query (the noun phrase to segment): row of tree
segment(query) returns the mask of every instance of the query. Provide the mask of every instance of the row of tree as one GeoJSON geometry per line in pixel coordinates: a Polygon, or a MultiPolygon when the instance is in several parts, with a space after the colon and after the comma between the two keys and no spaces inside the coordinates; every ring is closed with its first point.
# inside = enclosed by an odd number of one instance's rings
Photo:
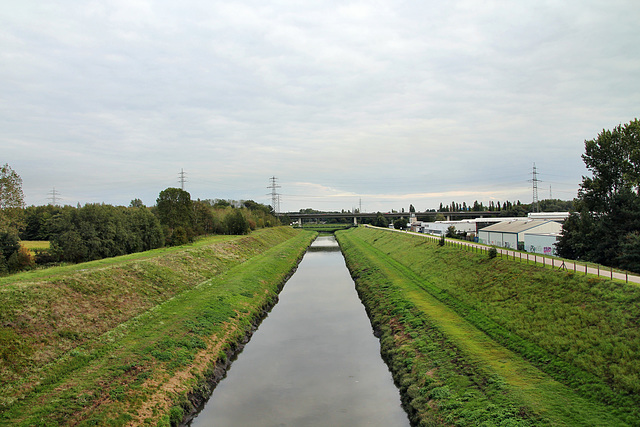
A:
{"type": "Polygon", "coordinates": [[[540,212],[566,212],[574,210],[574,201],[565,201],[557,199],[546,199],[538,202],[537,205],[521,203],[519,200],[515,202],[507,201],[503,203],[499,201],[496,202],[490,201],[486,207],[482,202],[474,201],[473,205],[468,206],[465,201],[461,204],[454,201],[448,205],[444,205],[440,203],[439,208],[436,212],[482,212],[486,211],[499,212],[501,216],[525,216],[529,213],[537,211],[540,212]]]}
{"type": "Polygon", "coordinates": [[[191,200],[189,192],[175,188],[168,188],[160,193],[155,206],[148,208],[138,199],[134,199],[128,207],[99,204],[88,204],[82,207],[36,206],[24,207],[21,178],[6,164],[0,171],[0,275],[32,267],[34,263],[69,262],[81,262],[143,251],[169,245],[178,245],[186,243],[201,235],[218,234],[245,234],[253,229],[274,226],[280,224],[270,206],[262,205],[251,200],[238,203],[221,200],[191,200]],[[36,252],[35,257],[20,245],[20,240],[44,240],[50,242],[50,250],[36,252]]]}

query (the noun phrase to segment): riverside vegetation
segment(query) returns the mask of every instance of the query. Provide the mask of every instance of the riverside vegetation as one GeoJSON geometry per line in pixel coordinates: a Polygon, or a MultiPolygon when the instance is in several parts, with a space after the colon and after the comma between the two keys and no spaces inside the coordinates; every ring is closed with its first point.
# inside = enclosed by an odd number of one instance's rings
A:
{"type": "Polygon", "coordinates": [[[222,375],[229,358],[277,299],[277,293],[315,236],[313,232],[277,227],[256,231],[247,236],[219,236],[202,239],[191,245],[156,250],[81,264],[22,273],[0,280],[0,425],[177,425],[211,392],[213,382],[222,375]]]}
{"type": "Polygon", "coordinates": [[[437,241],[414,235],[361,227],[336,233],[348,265],[375,329],[381,334],[381,350],[401,391],[404,405],[414,425],[640,425],[640,304],[640,287],[512,262],[448,246],[439,246],[437,241]]]}

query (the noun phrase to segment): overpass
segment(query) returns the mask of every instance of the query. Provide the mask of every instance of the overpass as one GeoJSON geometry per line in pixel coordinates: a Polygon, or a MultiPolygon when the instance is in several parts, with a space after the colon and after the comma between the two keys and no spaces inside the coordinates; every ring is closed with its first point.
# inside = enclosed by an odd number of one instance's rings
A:
{"type": "MultiPolygon", "coordinates": [[[[364,212],[360,213],[348,212],[324,212],[312,213],[288,212],[279,215],[287,215],[293,221],[298,223],[301,219],[303,222],[322,221],[330,219],[339,219],[344,218],[351,219],[356,224],[360,218],[376,218],[379,212],[364,212]]],[[[434,221],[437,214],[440,213],[448,220],[456,220],[480,218],[491,217],[500,217],[501,211],[462,211],[460,212],[415,212],[416,217],[423,220],[434,221]]],[[[391,220],[402,217],[409,218],[412,213],[406,212],[380,212],[384,217],[391,220]]]]}

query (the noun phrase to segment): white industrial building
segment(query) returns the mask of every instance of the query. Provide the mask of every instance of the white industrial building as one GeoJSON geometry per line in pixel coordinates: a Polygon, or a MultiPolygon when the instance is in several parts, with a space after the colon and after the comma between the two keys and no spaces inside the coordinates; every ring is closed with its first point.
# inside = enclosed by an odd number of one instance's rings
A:
{"type": "Polygon", "coordinates": [[[460,221],[447,221],[425,222],[421,222],[418,229],[416,231],[428,234],[437,235],[445,235],[449,227],[454,226],[457,232],[476,233],[476,224],[475,220],[462,220],[460,221]]]}
{"type": "Polygon", "coordinates": [[[560,233],[524,233],[524,247],[527,252],[536,253],[547,255],[556,256],[557,252],[555,244],[560,236],[560,233]]]}
{"type": "Polygon", "coordinates": [[[538,248],[542,248],[544,254],[544,248],[553,247],[554,239],[559,235],[562,229],[562,225],[558,222],[550,220],[538,219],[528,219],[526,220],[501,222],[483,228],[478,231],[479,242],[485,244],[514,249],[518,249],[518,243],[522,243],[526,250],[535,249],[534,252],[538,252],[538,248]],[[539,236],[537,238],[533,236],[529,237],[530,243],[528,247],[525,238],[527,234],[539,236]]]}

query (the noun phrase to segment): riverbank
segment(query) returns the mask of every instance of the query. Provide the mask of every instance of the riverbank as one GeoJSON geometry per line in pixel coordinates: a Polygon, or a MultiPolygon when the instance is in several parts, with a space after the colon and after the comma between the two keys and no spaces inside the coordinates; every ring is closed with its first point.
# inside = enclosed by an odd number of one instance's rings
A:
{"type": "Polygon", "coordinates": [[[638,425],[637,365],[633,356],[640,344],[637,325],[639,288],[497,259],[447,246],[442,247],[419,236],[371,229],[359,228],[337,234],[348,265],[374,326],[380,332],[382,351],[403,396],[403,402],[414,425],[441,424],[476,425],[483,423],[519,425],[638,425]]]}
{"type": "Polygon", "coordinates": [[[221,368],[267,310],[276,302],[278,291],[313,239],[315,234],[282,227],[262,230],[243,237],[218,236],[182,248],[166,249],[93,263],[81,264],[34,275],[19,275],[0,283],[0,338],[2,345],[0,397],[0,425],[138,425],[142,424],[161,425],[177,424],[192,410],[198,396],[208,395],[212,380],[221,375],[221,368]]]}

